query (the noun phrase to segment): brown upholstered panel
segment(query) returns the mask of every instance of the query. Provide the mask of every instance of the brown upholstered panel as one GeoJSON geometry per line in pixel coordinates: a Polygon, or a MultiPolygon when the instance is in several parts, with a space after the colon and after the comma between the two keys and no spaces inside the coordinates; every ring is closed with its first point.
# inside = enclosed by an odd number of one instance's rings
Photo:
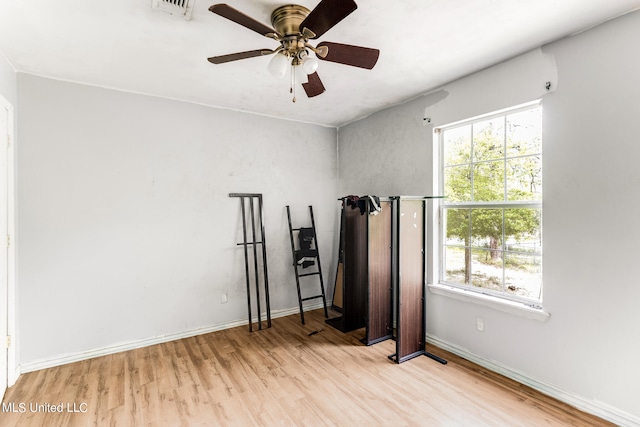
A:
{"type": "Polygon", "coordinates": [[[341,260],[338,264],[337,269],[332,306],[337,309],[342,310],[343,304],[343,264],[341,260]]]}
{"type": "Polygon", "coordinates": [[[367,214],[361,214],[358,208],[345,207],[343,211],[344,215],[344,272],[343,295],[343,313],[344,331],[351,331],[365,326],[365,318],[367,291],[367,214]]]}
{"type": "Polygon", "coordinates": [[[365,344],[372,344],[381,340],[391,337],[392,322],[391,317],[391,223],[392,216],[391,202],[383,200],[380,204],[382,209],[378,215],[369,216],[368,262],[369,272],[367,317],[365,344]]]}
{"type": "Polygon", "coordinates": [[[398,361],[417,352],[424,350],[423,314],[424,270],[424,200],[400,200],[399,258],[399,310],[397,346],[397,356],[398,361]]]}

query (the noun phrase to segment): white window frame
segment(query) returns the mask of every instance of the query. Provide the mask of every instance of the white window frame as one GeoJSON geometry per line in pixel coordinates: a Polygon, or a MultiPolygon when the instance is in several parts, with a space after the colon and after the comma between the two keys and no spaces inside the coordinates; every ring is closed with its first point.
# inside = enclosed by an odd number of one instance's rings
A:
{"type": "MultiPolygon", "coordinates": [[[[534,201],[508,201],[505,196],[505,201],[479,202],[448,202],[446,198],[442,200],[438,207],[438,247],[437,251],[438,257],[438,286],[433,289],[436,293],[448,294],[465,300],[470,293],[484,297],[489,301],[502,301],[509,303],[523,304],[527,307],[534,310],[542,310],[543,284],[541,282],[540,299],[523,297],[509,294],[503,291],[498,291],[457,283],[444,281],[445,271],[445,261],[446,223],[444,216],[446,208],[534,208],[542,210],[542,200],[534,201]]],[[[531,102],[448,124],[434,129],[434,133],[437,137],[438,167],[438,180],[439,194],[444,194],[444,174],[445,170],[444,159],[444,131],[520,112],[543,106],[541,100],[531,102]]]]}

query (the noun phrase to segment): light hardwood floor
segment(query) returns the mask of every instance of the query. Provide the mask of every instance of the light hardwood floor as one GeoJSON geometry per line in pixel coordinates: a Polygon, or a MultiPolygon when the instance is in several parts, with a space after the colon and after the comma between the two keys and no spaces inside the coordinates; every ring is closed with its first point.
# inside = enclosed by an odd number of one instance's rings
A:
{"type": "Polygon", "coordinates": [[[3,401],[5,412],[0,413],[0,426],[281,426],[566,426],[599,426],[612,425],[439,349],[430,347],[430,351],[448,359],[448,365],[442,365],[426,357],[420,357],[399,365],[390,362],[386,356],[395,351],[395,342],[387,341],[368,347],[357,341],[364,336],[363,330],[344,334],[325,324],[320,310],[306,313],[307,325],[301,326],[298,315],[274,319],[272,328],[250,333],[247,327],[240,327],[25,374],[7,392],[3,401]],[[63,405],[63,413],[42,412],[34,404],[63,405]],[[17,412],[24,403],[24,413],[5,411],[12,403],[17,412]]]}

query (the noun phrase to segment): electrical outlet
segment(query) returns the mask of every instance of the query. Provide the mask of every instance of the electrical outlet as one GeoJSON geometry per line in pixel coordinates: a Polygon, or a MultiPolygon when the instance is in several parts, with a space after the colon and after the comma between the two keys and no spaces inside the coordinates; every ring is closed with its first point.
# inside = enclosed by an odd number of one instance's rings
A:
{"type": "Polygon", "coordinates": [[[484,330],[484,319],[481,317],[476,317],[476,327],[478,331],[483,332],[484,330]]]}
{"type": "Polygon", "coordinates": [[[228,298],[227,293],[222,293],[220,297],[220,302],[222,303],[226,303],[228,302],[228,298]]]}

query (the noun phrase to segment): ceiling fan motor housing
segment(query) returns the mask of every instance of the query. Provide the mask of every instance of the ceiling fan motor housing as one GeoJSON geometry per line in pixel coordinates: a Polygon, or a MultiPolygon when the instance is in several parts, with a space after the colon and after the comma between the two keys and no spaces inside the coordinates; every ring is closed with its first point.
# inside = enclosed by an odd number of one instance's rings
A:
{"type": "Polygon", "coordinates": [[[274,28],[282,37],[280,41],[283,53],[292,58],[294,62],[292,65],[299,65],[302,61],[302,53],[307,51],[305,47],[307,39],[301,32],[300,25],[309,14],[310,10],[302,6],[292,4],[279,7],[272,12],[271,21],[274,28]]]}
{"type": "Polygon", "coordinates": [[[272,24],[275,30],[284,37],[291,36],[301,36],[300,25],[302,22],[309,14],[310,10],[303,6],[291,4],[279,7],[272,12],[271,19],[272,24]]]}

